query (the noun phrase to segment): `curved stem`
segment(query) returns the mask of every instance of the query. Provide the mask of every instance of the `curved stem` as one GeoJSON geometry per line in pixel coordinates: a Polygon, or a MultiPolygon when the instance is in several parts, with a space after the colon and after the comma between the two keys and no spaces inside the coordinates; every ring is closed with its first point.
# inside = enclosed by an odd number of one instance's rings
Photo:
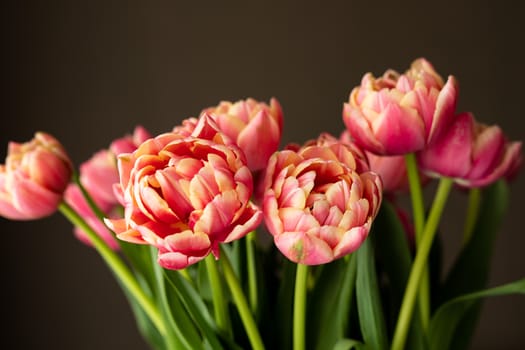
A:
{"type": "Polygon", "coordinates": [[[264,346],[256,324],[252,315],[247,301],[229,259],[228,255],[223,251],[221,251],[221,257],[219,260],[222,265],[224,275],[239,313],[247,334],[253,350],[263,350],[264,346]]]}
{"type": "Polygon", "coordinates": [[[297,264],[296,279],[295,283],[294,300],[293,323],[293,350],[305,350],[305,327],[306,305],[307,286],[308,266],[303,264],[297,264]]]}
{"type": "Polygon", "coordinates": [[[453,183],[452,179],[446,178],[441,178],[432,207],[429,214],[428,220],[424,228],[421,242],[418,248],[414,262],[410,273],[395,330],[391,350],[402,350],[404,347],[411,319],[419,284],[424,271],[428,257],[439,222],[449,193],[453,183]]]}
{"type": "MultiPolygon", "coordinates": [[[[425,222],[424,207],[424,201],[417,163],[414,153],[405,155],[405,160],[407,171],[407,175],[409,182],[412,205],[412,209],[414,217],[415,238],[416,246],[418,248],[422,239],[425,222]]],[[[419,285],[419,308],[421,316],[421,320],[423,329],[427,330],[430,317],[430,288],[428,267],[425,266],[421,282],[419,285]]]]}
{"type": "Polygon", "coordinates": [[[131,272],[121,259],[98,235],[85,221],[77,212],[66,203],[62,202],[59,207],[60,212],[73,224],[79,227],[86,233],[94,247],[104,260],[108,266],[122,284],[136,300],[161,334],[164,335],[166,331],[162,318],[157,308],[153,302],[144,292],[131,272]]]}
{"type": "Polygon", "coordinates": [[[226,334],[231,337],[232,333],[228,311],[223,292],[223,287],[214,256],[210,254],[205,258],[206,268],[211,287],[215,319],[220,330],[226,334]]]}
{"type": "Polygon", "coordinates": [[[481,195],[481,190],[478,188],[472,188],[469,192],[468,203],[468,207],[466,216],[464,229],[463,236],[463,241],[462,243],[464,247],[469,241],[471,237],[478,215],[480,203],[481,195]]]}

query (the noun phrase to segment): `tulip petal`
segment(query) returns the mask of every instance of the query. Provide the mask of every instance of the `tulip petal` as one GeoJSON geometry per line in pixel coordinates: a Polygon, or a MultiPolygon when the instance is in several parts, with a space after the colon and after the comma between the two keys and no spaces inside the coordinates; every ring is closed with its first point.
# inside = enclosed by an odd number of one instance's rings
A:
{"type": "Polygon", "coordinates": [[[294,262],[309,265],[315,265],[327,263],[333,260],[333,255],[332,250],[326,242],[319,238],[307,234],[304,232],[300,231],[298,232],[285,232],[275,237],[275,243],[279,250],[289,259],[294,262]]]}

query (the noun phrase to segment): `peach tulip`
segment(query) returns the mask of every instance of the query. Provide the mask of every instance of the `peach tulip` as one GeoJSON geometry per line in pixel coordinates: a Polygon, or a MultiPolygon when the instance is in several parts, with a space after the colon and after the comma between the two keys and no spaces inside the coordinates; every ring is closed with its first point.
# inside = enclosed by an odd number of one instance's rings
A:
{"type": "Polygon", "coordinates": [[[207,108],[203,111],[211,116],[217,124],[220,131],[230,138],[243,150],[246,155],[249,169],[253,171],[261,170],[266,167],[269,157],[278,149],[281,139],[283,123],[283,115],[281,107],[277,99],[273,98],[270,101],[270,105],[250,98],[233,103],[228,101],[222,101],[218,106],[207,108]]]}
{"type": "Polygon", "coordinates": [[[72,164],[62,145],[52,136],[43,132],[37,132],[32,140],[22,144],[13,142],[9,143],[5,166],[0,164],[0,216],[15,220],[29,220],[42,218],[51,215],[57,210],[72,174],[72,164]]]}
{"type": "Polygon", "coordinates": [[[344,103],[343,118],[345,124],[356,143],[365,150],[380,155],[401,155],[418,151],[431,144],[448,125],[454,117],[457,95],[457,84],[454,76],[449,76],[445,85],[442,79],[427,60],[421,58],[413,61],[410,69],[401,75],[393,70],[387,70],[382,77],[376,79],[371,73],[364,74],[360,85],[352,90],[348,103],[344,103]]]}
{"type": "Polygon", "coordinates": [[[285,256],[293,262],[310,265],[324,264],[355,251],[367,237],[382,200],[382,186],[379,176],[367,170],[367,165],[360,160],[360,156],[355,154],[351,147],[324,135],[317,141],[309,142],[296,151],[288,149],[275,153],[270,159],[264,180],[264,198],[263,205],[264,219],[269,232],[273,235],[276,246],[285,256]]]}
{"type": "Polygon", "coordinates": [[[221,134],[211,117],[203,114],[190,137],[172,132],[160,135],[143,143],[134,153],[122,154],[118,157],[120,181],[117,187],[120,191],[125,209],[124,219],[106,219],[106,224],[115,231],[120,239],[135,243],[152,245],[158,248],[158,263],[168,269],[182,269],[201,260],[211,253],[219,257],[219,243],[227,243],[240,238],[256,228],[262,220],[262,212],[250,200],[253,189],[253,185],[251,173],[246,165],[246,159],[242,151],[221,134]]]}

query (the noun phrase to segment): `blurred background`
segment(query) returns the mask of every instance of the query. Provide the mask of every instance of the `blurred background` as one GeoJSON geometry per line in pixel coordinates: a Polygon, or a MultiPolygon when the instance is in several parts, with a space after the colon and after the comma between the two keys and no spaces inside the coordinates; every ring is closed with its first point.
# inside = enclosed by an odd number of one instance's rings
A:
{"type": "MultiPolygon", "coordinates": [[[[223,3],[116,1],[3,1],[1,11],[2,85],[0,159],[4,160],[9,140],[28,141],[38,129],[54,134],[64,144],[77,165],[116,138],[131,132],[139,123],[155,134],[167,131],[189,116],[197,116],[202,108],[218,104],[222,100],[234,101],[250,97],[263,101],[276,97],[283,106],[285,118],[283,143],[302,142],[324,131],[339,134],[343,129],[342,106],[365,72],[381,75],[389,67],[403,72],[416,57],[427,57],[443,77],[453,73],[460,83],[459,111],[472,111],[481,122],[500,125],[511,140],[524,140],[523,90],[525,56],[522,52],[525,28],[521,13],[499,2],[479,1],[399,2],[333,1],[309,5],[299,1],[270,1],[255,3],[232,1],[223,3]]],[[[75,239],[70,224],[59,214],[34,222],[11,222],[0,218],[1,235],[4,239],[1,260],[3,327],[1,341],[11,349],[146,349],[121,290],[96,252],[75,239]]],[[[490,281],[491,287],[522,277],[525,273],[523,215],[525,177],[523,173],[511,186],[511,204],[495,246],[490,281]]],[[[472,349],[520,349],[525,345],[524,323],[525,305],[524,297],[505,297],[486,300],[472,349]]],[[[442,237],[448,249],[444,261],[449,265],[458,249],[465,197],[460,195],[448,204],[442,237]]]]}

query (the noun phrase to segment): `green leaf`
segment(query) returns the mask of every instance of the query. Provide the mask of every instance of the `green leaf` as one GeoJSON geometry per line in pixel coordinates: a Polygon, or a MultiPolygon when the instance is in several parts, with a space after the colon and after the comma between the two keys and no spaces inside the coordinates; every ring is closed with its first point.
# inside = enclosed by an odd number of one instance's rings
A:
{"type": "Polygon", "coordinates": [[[388,345],[388,340],[384,318],[378,285],[375,265],[374,254],[372,247],[372,237],[369,236],[355,254],[357,254],[357,269],[356,292],[358,312],[361,330],[365,344],[369,347],[375,350],[387,349],[388,345]]]}
{"type": "MultiPolygon", "coordinates": [[[[128,243],[123,241],[119,241],[122,253],[127,261],[130,265],[134,274],[145,293],[152,296],[155,282],[150,248],[147,246],[128,243]]],[[[157,349],[161,349],[165,348],[164,339],[137,301],[130,294],[124,286],[121,286],[124,292],[130,305],[136,320],[138,329],[141,334],[150,345],[157,349]]]]}
{"type": "Polygon", "coordinates": [[[349,320],[351,302],[353,297],[356,276],[357,262],[355,255],[351,255],[322,266],[322,270],[317,280],[314,288],[309,298],[309,320],[307,324],[308,330],[307,334],[316,345],[316,349],[323,349],[332,348],[339,340],[344,338],[349,320]]]}
{"type": "MultiPolygon", "coordinates": [[[[475,225],[470,239],[459,254],[448,275],[443,285],[440,303],[460,295],[485,288],[488,282],[491,260],[495,241],[505,213],[507,208],[509,193],[506,182],[501,180],[483,190],[481,194],[481,202],[475,225]]],[[[456,349],[466,349],[474,331],[481,309],[481,301],[470,307],[468,312],[462,315],[462,320],[458,325],[456,332],[457,336],[453,343],[456,349]]]]}
{"type": "MultiPolygon", "coordinates": [[[[374,235],[374,241],[377,254],[378,263],[381,271],[386,275],[387,283],[386,289],[383,295],[385,300],[384,305],[385,309],[385,318],[390,321],[387,323],[390,333],[393,331],[408,278],[411,269],[412,259],[404,226],[401,222],[397,213],[392,204],[385,199],[382,203],[380,210],[374,222],[371,235],[374,235]]],[[[416,305],[416,310],[413,317],[410,330],[407,341],[407,349],[425,349],[427,346],[420,322],[419,313],[416,305]]]]}
{"type": "Polygon", "coordinates": [[[501,225],[502,220],[507,208],[509,194],[507,184],[503,181],[498,181],[483,191],[479,215],[471,238],[467,244],[462,250],[448,275],[443,287],[443,300],[447,300],[458,295],[481,289],[486,286],[495,239],[501,225]]]}
{"type": "MultiPolygon", "coordinates": [[[[165,275],[168,282],[175,293],[177,293],[191,318],[198,327],[206,340],[213,349],[222,349],[223,347],[218,337],[220,333],[206,305],[200,295],[189,282],[176,271],[164,270],[165,275]]],[[[228,343],[228,349],[236,349],[237,347],[232,340],[225,336],[221,335],[224,342],[228,343]]]]}
{"type": "Polygon", "coordinates": [[[137,325],[138,330],[143,337],[153,348],[161,350],[161,349],[165,349],[165,346],[163,338],[155,326],[139,304],[129,293],[124,287],[123,289],[125,294],[133,312],[137,325]]]}
{"type": "Polygon", "coordinates": [[[292,349],[292,325],[294,286],[296,268],[296,264],[280,256],[282,259],[282,266],[279,290],[278,290],[276,306],[274,310],[274,318],[276,325],[276,332],[279,340],[276,344],[283,349],[292,349]]]}
{"type": "Polygon", "coordinates": [[[186,349],[190,350],[203,348],[202,340],[195,326],[187,313],[178,297],[178,293],[168,293],[166,286],[166,281],[163,268],[159,265],[156,262],[155,253],[153,253],[154,247],[151,247],[152,254],[152,260],[155,260],[152,264],[156,281],[156,294],[158,297],[159,307],[161,310],[163,319],[167,329],[165,339],[168,349],[186,349]]]}
{"type": "Polygon", "coordinates": [[[333,348],[333,350],[349,350],[353,349],[360,350],[366,350],[367,348],[365,345],[360,342],[356,340],[348,339],[342,339],[337,342],[333,348]]]}
{"type": "Polygon", "coordinates": [[[525,294],[525,278],[520,280],[493,288],[457,297],[447,302],[438,309],[431,320],[429,331],[429,342],[431,350],[444,349],[450,348],[450,344],[456,328],[461,320],[463,315],[468,312],[478,299],[487,297],[514,294],[525,294]]]}

